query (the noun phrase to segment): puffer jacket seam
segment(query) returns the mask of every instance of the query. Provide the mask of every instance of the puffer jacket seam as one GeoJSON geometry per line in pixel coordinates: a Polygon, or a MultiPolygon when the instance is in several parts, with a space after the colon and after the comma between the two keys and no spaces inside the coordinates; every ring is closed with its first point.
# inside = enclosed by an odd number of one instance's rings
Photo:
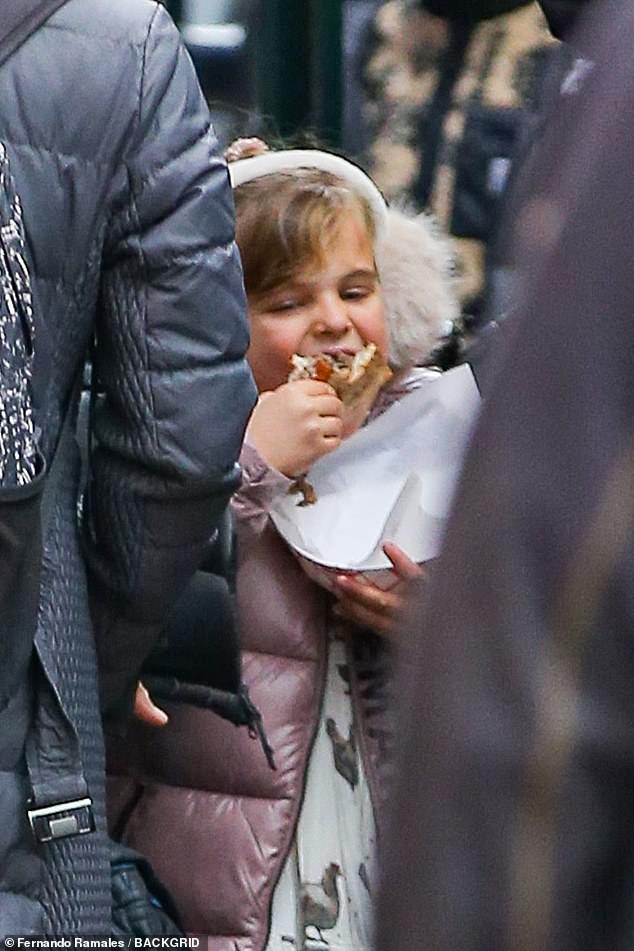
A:
{"type": "MultiPolygon", "coordinates": [[[[144,329],[143,339],[144,343],[143,352],[143,372],[147,379],[148,389],[151,405],[152,430],[154,449],[158,447],[158,438],[156,430],[155,397],[152,385],[146,371],[149,365],[147,324],[149,271],[145,257],[142,241],[139,239],[138,248],[140,269],[145,278],[142,283],[142,318],[144,329]]],[[[158,13],[158,4],[148,25],[144,42],[141,66],[141,75],[135,121],[135,132],[141,127],[142,115],[142,108],[149,41],[152,28],[158,13]]],[[[134,186],[134,177],[131,171],[129,161],[124,158],[123,163],[127,179],[130,198],[130,214],[140,238],[141,232],[141,217],[139,213],[134,186]]],[[[130,565],[131,585],[132,589],[136,588],[142,568],[143,554],[143,546],[136,546],[136,556],[130,565]]],[[[137,295],[141,289],[140,282],[136,279],[135,288],[137,295]]]]}
{"type": "MultiPolygon", "coordinates": [[[[190,254],[170,252],[169,260],[172,263],[189,265],[198,263],[201,259],[204,260],[209,257],[210,252],[208,246],[190,254]]],[[[218,245],[218,250],[230,247],[227,245],[218,245]]]]}
{"type": "MultiPolygon", "coordinates": [[[[144,364],[144,370],[149,366],[147,317],[148,313],[148,289],[150,281],[150,276],[142,241],[139,240],[138,248],[140,263],[140,268],[144,275],[143,286],[143,317],[144,333],[143,338],[145,345],[143,350],[144,364]]],[[[144,44],[141,68],[141,78],[139,90],[136,122],[138,129],[141,125],[143,100],[146,78],[148,51],[151,32],[158,15],[159,5],[157,4],[148,26],[144,44]]],[[[125,160],[125,167],[129,186],[131,210],[131,214],[139,235],[141,234],[141,217],[138,210],[137,197],[134,186],[134,177],[131,172],[129,163],[125,160]]],[[[154,448],[158,450],[159,442],[156,426],[156,415],[155,396],[151,381],[148,376],[148,389],[151,401],[151,411],[154,448]]],[[[137,292],[140,284],[137,280],[137,292]]]]}
{"type": "MultiPolygon", "coordinates": [[[[142,195],[146,187],[152,185],[152,179],[175,162],[179,162],[180,156],[170,156],[168,159],[155,165],[147,173],[138,175],[138,194],[142,195]]],[[[191,139],[181,138],[181,154],[189,148],[198,144],[203,138],[207,140],[210,138],[211,128],[208,124],[201,134],[201,129],[193,130],[191,139]]],[[[232,240],[222,245],[217,246],[229,248],[234,242],[232,240]]]]}
{"type": "MultiPolygon", "coordinates": [[[[114,38],[104,33],[95,33],[83,28],[77,28],[62,22],[56,22],[51,19],[46,24],[46,30],[61,33],[67,33],[91,41],[96,39],[102,42],[119,50],[122,44],[118,38],[114,38]]],[[[136,41],[128,37],[127,42],[131,48],[141,46],[145,43],[145,39],[136,41]]]]}
{"type": "MultiPolygon", "coordinates": [[[[143,48],[137,119],[139,128],[142,121],[142,111],[146,80],[148,49],[153,28],[158,17],[160,6],[158,2],[149,23],[143,48]]],[[[144,347],[145,369],[149,364],[148,342],[149,337],[147,324],[148,308],[148,290],[150,283],[150,270],[148,266],[142,242],[139,240],[139,251],[141,268],[145,276],[143,284],[143,317],[145,349],[144,347]]],[[[136,194],[133,185],[133,177],[130,172],[129,166],[126,162],[126,168],[130,185],[130,191],[132,210],[139,233],[141,233],[141,217],[138,210],[136,194]]],[[[152,408],[153,432],[155,449],[159,449],[159,438],[156,423],[156,414],[155,395],[152,383],[151,377],[148,377],[148,387],[152,408]]]]}
{"type": "Polygon", "coordinates": [[[311,658],[305,657],[299,657],[296,655],[289,654],[278,651],[267,651],[256,648],[250,648],[248,645],[243,648],[243,653],[265,657],[279,658],[297,663],[305,663],[316,664],[320,661],[318,657],[311,658]]]}
{"type": "MultiPolygon", "coordinates": [[[[129,563],[130,573],[131,589],[135,590],[138,584],[141,573],[141,563],[143,559],[143,547],[137,544],[135,559],[129,563]]],[[[148,365],[147,340],[147,284],[146,280],[143,284],[143,325],[145,330],[144,337],[145,345],[143,349],[144,363],[143,371],[148,365]]],[[[139,227],[140,221],[133,188],[133,177],[130,173],[130,169],[126,161],[126,170],[130,192],[131,213],[134,217],[135,226],[139,227]]],[[[154,392],[148,379],[150,399],[152,404],[152,429],[155,448],[157,443],[155,417],[154,392]]],[[[143,249],[140,241],[139,244],[140,269],[147,271],[143,249]]],[[[140,291],[138,279],[135,283],[136,294],[140,291]]],[[[145,504],[140,503],[145,509],[145,504]]]]}
{"type": "MultiPolygon", "coordinates": [[[[142,123],[142,109],[148,49],[151,32],[159,11],[160,4],[156,2],[154,11],[148,23],[143,41],[138,43],[130,43],[134,47],[142,47],[141,66],[141,76],[138,93],[137,106],[134,116],[134,123],[130,135],[130,139],[135,136],[142,123]]],[[[117,177],[116,171],[120,167],[124,169],[128,183],[131,202],[134,209],[134,195],[133,180],[126,157],[126,150],[123,148],[123,153],[113,172],[112,178],[115,182],[117,177]]],[[[110,169],[111,163],[106,161],[102,163],[95,160],[94,164],[98,166],[102,165],[110,169]]],[[[51,150],[52,154],[63,155],[64,153],[51,150]]],[[[90,160],[79,157],[90,165],[90,160]]],[[[74,154],[71,158],[78,158],[74,154]]],[[[137,214],[137,222],[140,221],[137,214]]]]}
{"type": "MultiPolygon", "coordinates": [[[[295,797],[292,795],[276,795],[272,796],[256,795],[244,793],[237,793],[229,790],[211,789],[179,783],[172,783],[165,780],[158,781],[146,779],[143,774],[139,774],[135,779],[146,788],[157,788],[157,787],[188,792],[200,793],[207,796],[221,796],[233,800],[243,800],[269,802],[292,803],[295,797]]],[[[127,778],[125,774],[118,774],[123,778],[127,778]]]]}
{"type": "Polygon", "coordinates": [[[97,158],[93,156],[86,156],[65,152],[57,148],[49,147],[44,144],[35,144],[32,142],[19,140],[9,135],[3,135],[3,142],[9,145],[15,150],[25,149],[32,153],[41,153],[52,156],[56,158],[63,158],[76,161],[89,166],[109,168],[109,163],[105,161],[101,161],[97,158]]]}
{"type": "MultiPolygon", "coordinates": [[[[142,295],[142,321],[144,330],[143,339],[143,370],[148,382],[148,388],[151,404],[151,414],[152,424],[151,429],[153,436],[153,449],[158,449],[159,439],[156,431],[155,396],[150,377],[146,372],[149,365],[148,342],[148,326],[147,322],[148,310],[148,300],[149,270],[142,242],[138,241],[138,249],[140,270],[143,274],[143,281],[135,280],[137,295],[141,289],[142,295]]],[[[133,178],[127,161],[125,165],[130,192],[131,216],[139,235],[141,230],[141,220],[134,191],[133,178]]]]}
{"type": "Polygon", "coordinates": [[[160,9],[160,4],[156,2],[154,12],[150,19],[143,44],[143,50],[141,64],[141,79],[139,92],[138,113],[138,124],[140,127],[142,115],[142,108],[145,86],[148,52],[148,48],[151,34],[160,9]]]}

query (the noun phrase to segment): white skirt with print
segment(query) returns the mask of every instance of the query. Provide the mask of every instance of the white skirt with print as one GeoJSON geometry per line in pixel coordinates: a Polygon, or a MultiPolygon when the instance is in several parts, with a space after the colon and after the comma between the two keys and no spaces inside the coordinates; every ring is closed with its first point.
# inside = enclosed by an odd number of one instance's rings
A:
{"type": "Polygon", "coordinates": [[[334,629],[329,645],[327,674],[321,715],[307,774],[305,793],[294,840],[273,897],[270,934],[266,951],[372,951],[372,901],[376,831],[369,790],[355,736],[345,644],[334,629]]]}

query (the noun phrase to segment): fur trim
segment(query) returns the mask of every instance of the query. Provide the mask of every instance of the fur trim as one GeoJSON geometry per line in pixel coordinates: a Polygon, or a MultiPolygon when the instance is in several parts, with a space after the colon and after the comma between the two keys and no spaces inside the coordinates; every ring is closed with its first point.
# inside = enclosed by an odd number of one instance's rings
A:
{"type": "Polygon", "coordinates": [[[377,267],[384,295],[386,319],[390,336],[390,364],[396,371],[425,362],[448,327],[459,315],[459,310],[451,244],[440,232],[434,220],[427,214],[414,214],[393,207],[388,210],[385,229],[377,241],[376,252],[377,267]]]}

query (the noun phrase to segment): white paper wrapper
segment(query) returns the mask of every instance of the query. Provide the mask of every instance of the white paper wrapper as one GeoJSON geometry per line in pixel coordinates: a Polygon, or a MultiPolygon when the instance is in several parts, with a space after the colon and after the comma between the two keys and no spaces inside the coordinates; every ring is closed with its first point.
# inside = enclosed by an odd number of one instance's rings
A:
{"type": "MultiPolygon", "coordinates": [[[[278,499],[270,515],[277,529],[297,555],[313,564],[313,576],[324,583],[316,569],[320,566],[342,572],[382,572],[391,565],[380,546],[387,541],[395,542],[415,561],[421,564],[437,555],[465,448],[481,402],[470,366],[465,365],[431,378],[344,442],[336,451],[321,459],[306,476],[318,494],[316,504],[300,508],[297,494],[278,499]]],[[[305,565],[310,575],[312,565],[305,565]]]]}

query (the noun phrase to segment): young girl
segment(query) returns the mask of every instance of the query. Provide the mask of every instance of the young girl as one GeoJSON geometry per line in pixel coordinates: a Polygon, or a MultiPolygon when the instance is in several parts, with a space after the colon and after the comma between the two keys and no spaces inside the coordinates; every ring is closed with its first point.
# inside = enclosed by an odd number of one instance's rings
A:
{"type": "Polygon", "coordinates": [[[389,593],[340,576],[335,599],[306,576],[275,530],[268,514],[273,500],[356,429],[422,382],[430,371],[420,369],[447,322],[456,316],[448,249],[427,220],[388,210],[379,192],[361,170],[343,159],[322,151],[264,152],[259,144],[251,141],[235,146],[230,167],[236,205],[237,237],[243,263],[251,326],[249,360],[261,396],[249,422],[241,459],[244,480],[232,503],[238,539],[237,606],[243,652],[243,678],[262,716],[277,768],[271,772],[258,745],[209,713],[181,703],[171,708],[169,726],[146,742],[141,753],[152,791],[123,807],[126,841],[147,854],[177,900],[188,931],[206,934],[213,951],[280,951],[284,948],[369,951],[377,819],[386,789],[385,774],[390,736],[384,700],[390,665],[389,639],[409,581],[420,572],[396,546],[385,546],[400,581],[389,593]],[[312,379],[287,383],[290,356],[356,352],[373,342],[395,374],[375,399],[347,411],[330,386],[312,379]]]}

